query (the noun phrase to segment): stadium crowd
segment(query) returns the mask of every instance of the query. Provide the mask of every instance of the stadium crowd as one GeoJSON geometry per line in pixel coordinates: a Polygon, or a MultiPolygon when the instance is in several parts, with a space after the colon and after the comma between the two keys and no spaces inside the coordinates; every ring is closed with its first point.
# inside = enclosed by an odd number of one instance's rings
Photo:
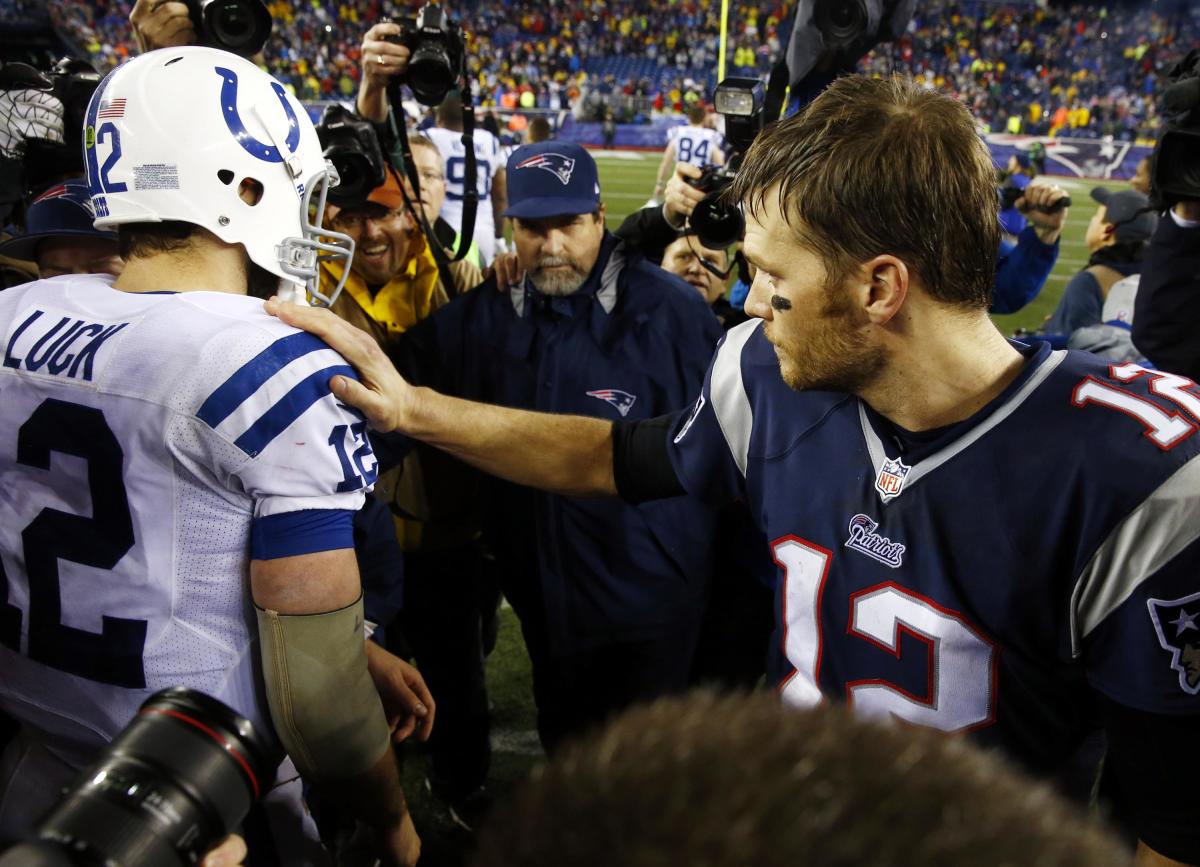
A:
{"type": "MultiPolygon", "coordinates": [[[[468,50],[482,104],[504,107],[569,108],[589,92],[605,97],[615,94],[648,96],[656,109],[682,111],[689,102],[706,94],[717,58],[719,26],[717,7],[694,0],[648,7],[629,0],[592,0],[583,3],[471,2],[451,7],[471,37],[468,50]],[[618,76],[608,68],[621,59],[638,62],[639,74],[618,76]]],[[[359,40],[364,29],[384,16],[413,15],[418,5],[366,0],[309,3],[274,0],[268,4],[277,25],[263,55],[269,71],[305,100],[351,98],[359,81],[359,40]]],[[[50,5],[55,22],[85,48],[99,68],[107,69],[129,56],[132,45],[127,25],[131,3],[126,0],[90,0],[82,3],[53,0],[50,5]]],[[[777,0],[758,4],[739,3],[731,6],[730,58],[737,66],[764,71],[778,58],[787,34],[780,31],[795,4],[777,0]]]]}
{"type": "Polygon", "coordinates": [[[866,73],[904,72],[924,79],[930,87],[948,90],[960,96],[990,131],[1070,137],[1154,138],[1158,124],[1154,98],[1158,82],[1174,59],[1200,36],[1200,23],[1188,16],[1165,17],[1152,9],[1122,10],[1077,3],[1066,6],[1001,6],[969,2],[920,3],[908,34],[894,43],[878,47],[858,65],[866,73]]]}
{"type": "MultiPolygon", "coordinates": [[[[1172,54],[1200,33],[1196,20],[1145,10],[1130,15],[1087,4],[1047,7],[940,1],[920,6],[905,38],[877,49],[859,63],[859,72],[903,71],[924,78],[929,86],[959,94],[990,131],[1085,137],[1153,138],[1158,122],[1152,95],[1172,54]]],[[[475,0],[452,8],[470,34],[470,62],[481,104],[508,109],[575,109],[579,118],[600,119],[609,105],[619,111],[618,121],[645,119],[653,112],[681,112],[710,92],[719,45],[719,6],[691,0],[648,7],[630,0],[548,3],[475,0]]],[[[362,30],[386,14],[412,13],[415,8],[376,0],[298,2],[272,0],[270,10],[280,23],[263,53],[268,69],[304,100],[351,99],[361,74],[358,40],[362,30]]],[[[758,74],[769,69],[785,49],[793,1],[734,4],[727,49],[731,72],[758,74]]],[[[129,55],[128,0],[52,1],[54,18],[105,70],[129,55]]]]}

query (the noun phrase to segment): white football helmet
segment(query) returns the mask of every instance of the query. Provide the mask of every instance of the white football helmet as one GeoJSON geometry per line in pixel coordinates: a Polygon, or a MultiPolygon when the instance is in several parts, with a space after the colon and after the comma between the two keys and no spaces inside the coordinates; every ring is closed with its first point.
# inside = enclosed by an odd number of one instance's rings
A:
{"type": "Polygon", "coordinates": [[[98,229],[130,223],[176,220],[202,226],[227,243],[242,243],[252,261],[287,282],[302,284],[316,301],[330,306],[343,287],[354,249],[351,237],[321,227],[328,189],[338,184],[337,173],[324,156],[312,123],[303,106],[269,75],[246,59],[218,49],[193,46],[158,50],[133,58],[107,75],[92,96],[85,121],[84,158],[98,229]],[[319,260],[340,260],[342,279],[328,296],[320,291],[319,260]],[[261,196],[255,204],[244,202],[238,191],[246,179],[261,184],[261,196]]]}

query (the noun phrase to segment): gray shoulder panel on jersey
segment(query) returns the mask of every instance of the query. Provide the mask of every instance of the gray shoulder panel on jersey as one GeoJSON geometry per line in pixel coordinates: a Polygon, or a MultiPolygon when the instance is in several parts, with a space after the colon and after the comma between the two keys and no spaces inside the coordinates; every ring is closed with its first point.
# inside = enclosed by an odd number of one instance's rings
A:
{"type": "Polygon", "coordinates": [[[739,470],[744,477],[747,472],[748,454],[753,422],[752,412],[742,379],[741,358],[744,347],[763,321],[752,319],[729,330],[717,352],[712,371],[710,386],[711,403],[718,422],[739,470]]]}
{"type": "Polygon", "coordinates": [[[1078,577],[1071,598],[1071,634],[1073,655],[1078,656],[1082,650],[1082,641],[1136,591],[1138,587],[1200,536],[1200,454],[1187,462],[1162,484],[1109,534],[1078,577]]]}

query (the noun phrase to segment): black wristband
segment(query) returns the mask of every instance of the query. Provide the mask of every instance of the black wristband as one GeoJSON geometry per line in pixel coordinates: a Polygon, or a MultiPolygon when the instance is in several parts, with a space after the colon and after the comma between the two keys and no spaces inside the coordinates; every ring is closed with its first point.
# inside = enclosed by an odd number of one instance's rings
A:
{"type": "Polygon", "coordinates": [[[619,497],[632,504],[687,494],[672,464],[667,449],[667,437],[679,418],[679,412],[644,420],[614,423],[613,432],[613,459],[614,479],[619,497]]]}

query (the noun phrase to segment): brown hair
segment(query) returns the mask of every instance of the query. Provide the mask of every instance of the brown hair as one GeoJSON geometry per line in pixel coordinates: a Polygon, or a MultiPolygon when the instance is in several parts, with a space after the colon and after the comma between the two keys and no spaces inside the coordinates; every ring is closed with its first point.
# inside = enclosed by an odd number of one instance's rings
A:
{"type": "Polygon", "coordinates": [[[199,227],[191,223],[180,221],[162,221],[164,222],[122,224],[117,227],[120,257],[127,261],[133,258],[149,256],[162,253],[174,253],[185,249],[190,245],[192,237],[199,227]]]}
{"type": "Polygon", "coordinates": [[[687,109],[687,114],[689,121],[693,124],[701,124],[707,116],[707,110],[703,104],[698,102],[687,109]]]}
{"type": "Polygon", "coordinates": [[[548,140],[552,137],[552,130],[549,121],[545,118],[540,116],[532,119],[529,125],[527,137],[527,143],[535,143],[548,140]]]}
{"type": "Polygon", "coordinates": [[[929,295],[943,303],[985,309],[990,302],[1000,238],[995,170],[968,110],[951,97],[928,90],[906,77],[876,79],[852,74],[835,81],[799,115],[781,121],[761,134],[747,153],[730,193],[757,216],[776,186],[779,209],[800,243],[820,255],[833,283],[842,283],[859,263],[886,252],[899,257],[913,271],[929,295]]]}
{"type": "Polygon", "coordinates": [[[837,706],[798,711],[785,707],[774,692],[717,696],[705,693],[664,700],[626,712],[602,732],[565,747],[539,775],[489,817],[478,845],[473,867],[654,867],[701,864],[710,867],[876,867],[966,864],[978,867],[1036,864],[1042,867],[1130,865],[1132,852],[1053,793],[1049,787],[1026,778],[963,739],[927,729],[863,722],[837,706]]]}

